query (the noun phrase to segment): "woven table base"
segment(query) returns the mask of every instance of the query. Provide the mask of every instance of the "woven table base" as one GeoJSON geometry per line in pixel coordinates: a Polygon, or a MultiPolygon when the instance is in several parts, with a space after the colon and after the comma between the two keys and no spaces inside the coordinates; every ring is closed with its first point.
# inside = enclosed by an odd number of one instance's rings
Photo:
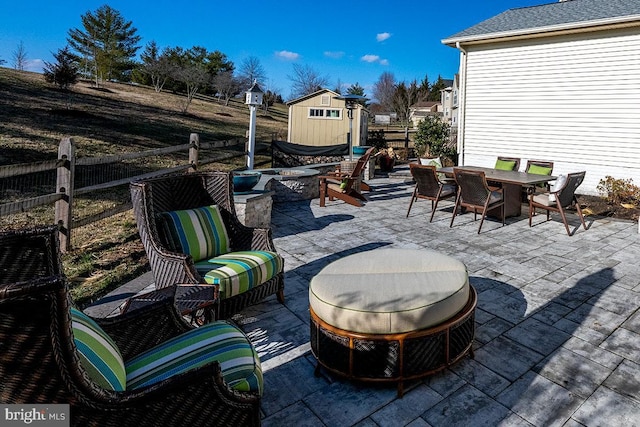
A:
{"type": "Polygon", "coordinates": [[[316,369],[317,376],[321,366],[332,372],[352,379],[366,381],[398,382],[397,391],[400,398],[404,392],[403,383],[407,380],[418,379],[435,373],[452,365],[468,353],[474,358],[472,344],[475,332],[475,312],[477,297],[475,289],[470,285],[470,294],[468,302],[458,314],[444,322],[430,328],[398,334],[371,334],[352,332],[331,326],[318,317],[311,308],[310,336],[312,352],[318,362],[316,369]]]}

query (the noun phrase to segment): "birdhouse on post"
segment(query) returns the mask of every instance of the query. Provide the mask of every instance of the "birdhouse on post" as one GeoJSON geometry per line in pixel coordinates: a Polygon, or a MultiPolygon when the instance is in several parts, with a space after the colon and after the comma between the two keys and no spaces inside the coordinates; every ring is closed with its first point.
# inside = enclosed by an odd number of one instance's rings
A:
{"type": "Polygon", "coordinates": [[[247,92],[246,90],[245,104],[249,105],[253,105],[257,106],[262,104],[263,100],[263,93],[255,80],[253,84],[247,92]]]}
{"type": "Polygon", "coordinates": [[[245,104],[249,105],[250,113],[250,119],[249,134],[247,146],[247,169],[253,169],[254,165],[255,142],[256,124],[256,112],[257,106],[261,105],[263,101],[263,93],[255,80],[253,84],[245,94],[245,104]]]}

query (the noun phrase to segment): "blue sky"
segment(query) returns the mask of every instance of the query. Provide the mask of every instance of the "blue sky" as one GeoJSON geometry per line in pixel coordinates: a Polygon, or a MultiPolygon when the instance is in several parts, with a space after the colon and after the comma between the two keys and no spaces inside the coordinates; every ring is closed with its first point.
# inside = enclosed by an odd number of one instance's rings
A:
{"type": "Polygon", "coordinates": [[[420,81],[426,76],[431,83],[440,75],[444,78],[452,78],[459,66],[458,50],[442,45],[441,40],[508,9],[550,3],[558,0],[501,0],[415,1],[397,2],[374,0],[352,0],[314,5],[310,3],[290,0],[270,1],[174,1],[158,0],[151,2],[115,0],[111,1],[75,0],[63,2],[32,0],[27,2],[15,1],[3,2],[0,18],[0,58],[6,61],[4,67],[13,67],[13,57],[21,41],[25,49],[30,71],[42,72],[43,61],[53,62],[52,53],[65,46],[69,29],[82,27],[80,16],[107,4],[121,13],[124,19],[133,23],[142,39],[140,53],[148,42],[154,40],[161,48],[179,46],[185,48],[201,46],[210,51],[219,50],[238,66],[248,57],[257,57],[267,74],[266,89],[275,90],[287,99],[290,91],[294,63],[310,67],[320,75],[328,78],[331,90],[340,84],[346,87],[356,83],[364,87],[367,95],[371,94],[371,87],[385,71],[393,73],[397,81],[420,81]]]}

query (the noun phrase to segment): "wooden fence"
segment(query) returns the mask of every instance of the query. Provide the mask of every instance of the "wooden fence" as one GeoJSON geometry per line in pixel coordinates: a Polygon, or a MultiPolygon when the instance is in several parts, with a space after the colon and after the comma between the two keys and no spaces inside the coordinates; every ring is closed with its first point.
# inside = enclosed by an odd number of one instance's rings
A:
{"type": "MultiPolygon", "coordinates": [[[[61,250],[68,251],[71,246],[71,235],[73,229],[107,218],[131,208],[130,202],[94,214],[83,218],[73,220],[74,197],[106,189],[125,185],[134,180],[148,178],[174,172],[187,171],[195,171],[199,166],[214,162],[221,162],[246,155],[245,144],[246,140],[239,138],[233,140],[202,143],[196,133],[190,135],[189,143],[180,145],[137,152],[98,157],[76,157],[75,146],[72,138],[63,138],[59,145],[58,158],[34,163],[0,166],[0,180],[12,180],[16,183],[23,175],[56,172],[54,192],[7,202],[0,199],[0,217],[24,212],[39,206],[54,204],[55,208],[54,221],[58,225],[61,250]],[[124,162],[188,151],[188,162],[168,168],[159,168],[123,178],[91,184],[76,188],[88,180],[78,180],[79,167],[103,165],[122,165],[124,162]],[[205,157],[204,152],[214,149],[217,155],[213,157],[205,157]],[[225,147],[236,151],[221,152],[225,147]]],[[[138,172],[144,170],[138,167],[138,172]]]]}

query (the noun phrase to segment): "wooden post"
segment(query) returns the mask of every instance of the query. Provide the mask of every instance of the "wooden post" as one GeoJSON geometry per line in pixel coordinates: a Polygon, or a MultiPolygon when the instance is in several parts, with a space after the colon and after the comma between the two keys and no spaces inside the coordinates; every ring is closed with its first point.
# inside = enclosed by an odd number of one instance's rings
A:
{"type": "Polygon", "coordinates": [[[190,133],[189,150],[189,161],[190,167],[189,172],[195,172],[198,167],[198,159],[200,146],[199,137],[198,133],[190,133]]]}
{"type": "Polygon", "coordinates": [[[63,198],[55,202],[55,221],[59,228],[60,250],[65,252],[71,249],[72,208],[73,200],[74,180],[75,158],[75,146],[72,138],[63,138],[59,144],[56,192],[63,194],[63,198]]]}

